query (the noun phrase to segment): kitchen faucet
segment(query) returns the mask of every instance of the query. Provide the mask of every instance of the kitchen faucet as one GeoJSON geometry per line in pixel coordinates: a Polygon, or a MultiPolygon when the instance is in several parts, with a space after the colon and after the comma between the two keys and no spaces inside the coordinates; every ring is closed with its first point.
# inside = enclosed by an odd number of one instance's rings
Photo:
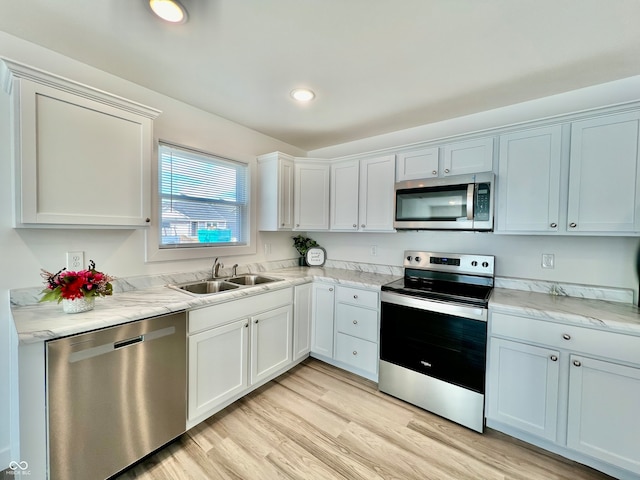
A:
{"type": "Polygon", "coordinates": [[[220,263],[218,257],[216,257],[212,266],[212,278],[217,278],[219,274],[219,270],[221,267],[224,268],[224,266],[221,261],[220,263]]]}

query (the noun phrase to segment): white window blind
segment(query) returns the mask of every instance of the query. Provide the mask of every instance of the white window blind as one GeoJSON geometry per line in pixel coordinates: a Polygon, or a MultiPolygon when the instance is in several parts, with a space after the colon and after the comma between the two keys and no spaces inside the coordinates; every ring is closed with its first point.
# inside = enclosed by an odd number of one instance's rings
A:
{"type": "Polygon", "coordinates": [[[160,171],[160,248],[182,248],[212,246],[234,246],[247,244],[249,224],[247,216],[248,188],[248,165],[216,156],[161,143],[159,147],[160,171]]]}

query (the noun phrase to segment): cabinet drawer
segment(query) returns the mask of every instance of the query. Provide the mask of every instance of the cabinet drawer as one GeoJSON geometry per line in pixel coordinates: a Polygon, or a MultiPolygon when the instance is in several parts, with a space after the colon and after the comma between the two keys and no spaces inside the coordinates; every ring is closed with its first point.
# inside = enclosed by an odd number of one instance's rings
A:
{"type": "Polygon", "coordinates": [[[378,309],[379,307],[379,297],[377,291],[366,290],[355,288],[340,286],[336,287],[336,301],[338,302],[378,309]]]}
{"type": "Polygon", "coordinates": [[[189,334],[224,324],[234,320],[250,316],[288,304],[293,303],[293,287],[262,294],[231,300],[227,302],[189,311],[188,314],[188,332],[189,334]]]}
{"type": "Polygon", "coordinates": [[[490,317],[491,334],[519,340],[529,343],[536,343],[574,352],[581,352],[640,365],[640,336],[629,335],[570,325],[500,313],[492,313],[490,317]]]}
{"type": "Polygon", "coordinates": [[[358,369],[375,374],[377,373],[378,359],[378,344],[350,336],[342,333],[338,333],[336,338],[337,342],[335,359],[339,361],[352,366],[358,369]]]}
{"type": "Polygon", "coordinates": [[[336,323],[338,332],[343,333],[366,340],[373,342],[377,342],[378,338],[378,311],[345,304],[338,304],[336,308],[336,323]]]}

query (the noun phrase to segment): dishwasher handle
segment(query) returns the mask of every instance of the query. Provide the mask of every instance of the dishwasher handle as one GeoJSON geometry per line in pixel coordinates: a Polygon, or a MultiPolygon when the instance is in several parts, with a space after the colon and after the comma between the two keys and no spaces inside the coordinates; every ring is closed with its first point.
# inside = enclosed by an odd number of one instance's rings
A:
{"type": "Polygon", "coordinates": [[[139,335],[139,336],[116,342],[113,345],[114,350],[135,344],[140,343],[144,341],[144,335],[139,335]]]}

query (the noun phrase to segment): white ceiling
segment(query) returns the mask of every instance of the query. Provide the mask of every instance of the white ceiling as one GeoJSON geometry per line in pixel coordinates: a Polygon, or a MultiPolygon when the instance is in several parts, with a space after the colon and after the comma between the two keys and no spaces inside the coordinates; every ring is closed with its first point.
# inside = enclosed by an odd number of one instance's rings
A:
{"type": "Polygon", "coordinates": [[[640,74],[640,0],[182,0],[191,17],[185,25],[167,25],[151,15],[147,0],[0,0],[0,29],[172,97],[307,150],[412,127],[600,83],[640,74]],[[308,105],[295,104],[288,95],[292,88],[310,86],[318,97],[308,105]]]}

